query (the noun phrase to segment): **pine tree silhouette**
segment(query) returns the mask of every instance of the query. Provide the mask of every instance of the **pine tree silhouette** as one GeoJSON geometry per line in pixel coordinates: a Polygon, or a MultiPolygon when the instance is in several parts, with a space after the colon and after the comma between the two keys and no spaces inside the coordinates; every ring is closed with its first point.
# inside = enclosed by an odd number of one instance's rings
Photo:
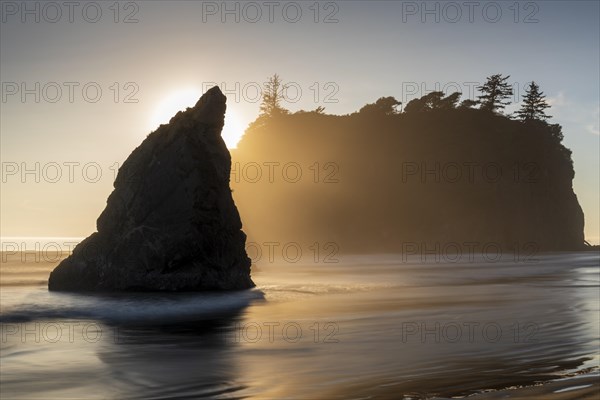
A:
{"type": "Polygon", "coordinates": [[[539,86],[533,81],[532,81],[523,97],[523,104],[520,110],[515,113],[517,117],[523,121],[537,120],[544,121],[552,117],[545,113],[545,110],[551,106],[545,101],[544,93],[539,90],[539,86]]]}
{"type": "Polygon", "coordinates": [[[288,85],[283,84],[278,74],[274,74],[265,84],[265,87],[262,96],[262,102],[260,106],[260,113],[263,115],[271,116],[275,114],[286,114],[290,112],[281,106],[281,102],[285,100],[285,96],[288,85]]]}
{"type": "Polygon", "coordinates": [[[512,88],[507,82],[509,76],[504,77],[500,74],[494,74],[487,78],[487,82],[476,88],[483,93],[478,98],[481,105],[481,109],[492,112],[500,111],[504,109],[511,101],[504,101],[514,94],[512,88]]]}

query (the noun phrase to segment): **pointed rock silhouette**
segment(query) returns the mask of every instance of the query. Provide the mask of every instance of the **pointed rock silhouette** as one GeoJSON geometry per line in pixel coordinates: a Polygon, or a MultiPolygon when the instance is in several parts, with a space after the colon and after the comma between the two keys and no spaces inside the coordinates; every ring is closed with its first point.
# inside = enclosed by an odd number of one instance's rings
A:
{"type": "Polygon", "coordinates": [[[167,125],[162,125],[145,139],[131,154],[120,169],[106,207],[97,221],[97,231],[80,243],[69,257],[62,261],[50,275],[48,289],[62,291],[185,291],[246,289],[254,286],[250,276],[250,261],[245,250],[245,236],[238,211],[234,203],[229,185],[231,157],[220,135],[224,124],[226,98],[217,86],[205,93],[193,108],[177,113],[167,125]]]}

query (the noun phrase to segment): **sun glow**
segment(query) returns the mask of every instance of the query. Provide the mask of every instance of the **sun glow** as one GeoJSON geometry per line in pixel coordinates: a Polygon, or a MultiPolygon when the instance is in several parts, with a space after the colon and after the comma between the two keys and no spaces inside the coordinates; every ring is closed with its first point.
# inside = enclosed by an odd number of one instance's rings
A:
{"type": "MultiPolygon", "coordinates": [[[[194,88],[188,88],[172,92],[159,102],[153,112],[150,124],[150,129],[155,130],[162,124],[167,124],[172,117],[179,111],[184,111],[186,108],[194,106],[203,93],[200,89],[194,88]]],[[[244,127],[239,119],[238,114],[232,105],[228,103],[225,118],[225,125],[222,132],[222,136],[228,148],[235,148],[237,144],[244,132],[244,127]]]]}

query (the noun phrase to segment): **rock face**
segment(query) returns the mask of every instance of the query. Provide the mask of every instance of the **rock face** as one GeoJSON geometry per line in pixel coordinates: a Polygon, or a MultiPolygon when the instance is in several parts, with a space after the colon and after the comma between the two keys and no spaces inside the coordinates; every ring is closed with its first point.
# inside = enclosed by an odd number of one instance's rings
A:
{"type": "Polygon", "coordinates": [[[178,113],[169,122],[152,133],[132,153],[121,167],[105,209],[97,220],[97,231],[80,243],[69,257],[62,261],[50,275],[48,289],[63,291],[185,291],[246,289],[254,286],[250,276],[250,261],[245,250],[246,236],[243,231],[239,213],[234,203],[229,185],[231,162],[230,155],[220,135],[224,122],[226,98],[217,86],[205,93],[194,107],[178,113]]]}

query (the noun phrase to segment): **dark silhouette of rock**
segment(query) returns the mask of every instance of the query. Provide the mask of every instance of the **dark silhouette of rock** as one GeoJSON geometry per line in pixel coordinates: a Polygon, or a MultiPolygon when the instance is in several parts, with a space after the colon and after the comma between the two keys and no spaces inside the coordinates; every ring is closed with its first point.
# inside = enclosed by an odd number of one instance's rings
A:
{"type": "Polygon", "coordinates": [[[522,260],[533,258],[543,251],[584,250],[584,215],[572,187],[574,172],[570,151],[563,145],[560,127],[540,121],[520,122],[484,110],[435,106],[439,101],[434,101],[414,112],[373,112],[372,107],[365,107],[362,112],[341,116],[312,113],[283,114],[259,118],[247,131],[232,154],[233,160],[241,166],[232,178],[235,199],[244,217],[245,226],[251,242],[262,243],[276,240],[282,243],[298,243],[306,249],[320,248],[320,260],[342,253],[380,252],[417,254],[462,252],[465,259],[469,253],[515,253],[522,260]],[[244,178],[243,165],[262,165],[262,176],[254,182],[244,178]],[[267,164],[274,165],[273,179],[269,180],[267,164]]]}
{"type": "Polygon", "coordinates": [[[250,276],[250,261],[245,250],[246,237],[229,186],[231,163],[230,153],[220,135],[224,122],[226,98],[217,86],[205,93],[193,108],[177,113],[167,125],[162,125],[152,133],[131,154],[120,169],[106,207],[97,221],[97,231],[80,243],[69,257],[59,264],[49,277],[49,289],[69,291],[185,291],[246,289],[254,286],[250,276]]]}

